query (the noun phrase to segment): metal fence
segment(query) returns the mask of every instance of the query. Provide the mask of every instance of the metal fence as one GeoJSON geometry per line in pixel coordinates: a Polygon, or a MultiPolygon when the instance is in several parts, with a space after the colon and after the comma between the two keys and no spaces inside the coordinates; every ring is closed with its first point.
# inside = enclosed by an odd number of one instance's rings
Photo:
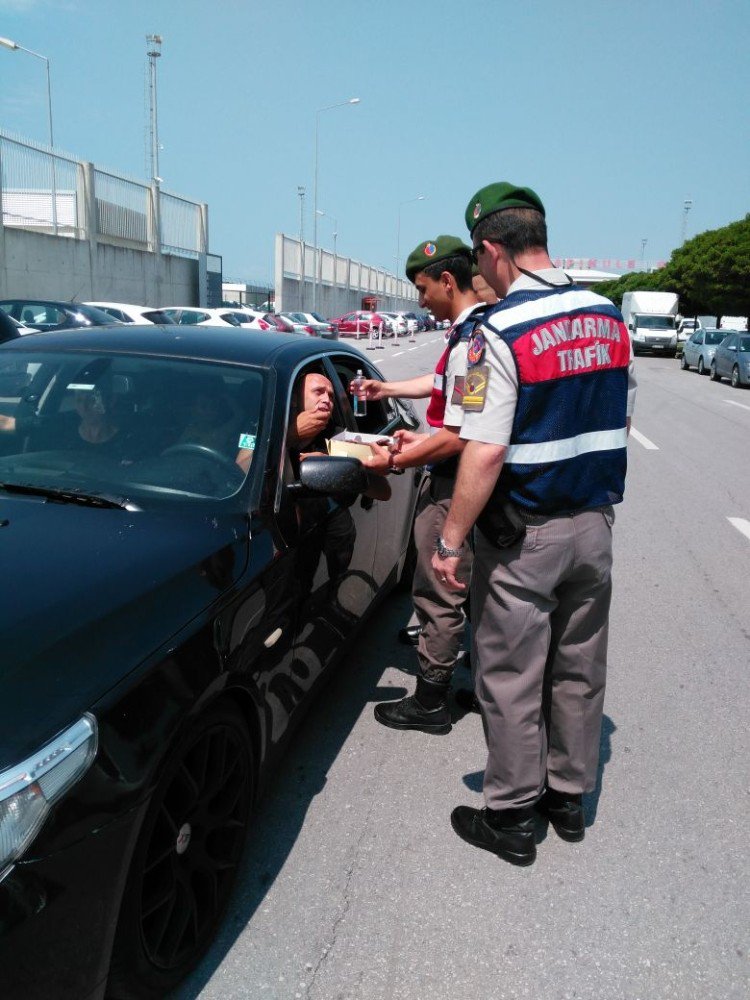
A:
{"type": "Polygon", "coordinates": [[[196,256],[207,253],[207,206],[159,189],[158,185],[152,185],[106,170],[22,138],[11,136],[0,129],[0,201],[3,225],[77,239],[89,239],[120,244],[144,250],[154,250],[196,256]]]}

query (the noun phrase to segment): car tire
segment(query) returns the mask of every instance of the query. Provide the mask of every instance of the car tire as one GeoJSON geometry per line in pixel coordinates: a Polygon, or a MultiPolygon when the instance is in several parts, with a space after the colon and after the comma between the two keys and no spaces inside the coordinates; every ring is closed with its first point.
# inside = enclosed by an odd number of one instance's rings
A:
{"type": "Polygon", "coordinates": [[[741,388],[742,386],[739,367],[738,365],[734,365],[732,369],[731,377],[730,381],[733,388],[741,388]]]}
{"type": "Polygon", "coordinates": [[[255,789],[255,767],[248,724],[235,704],[224,702],[214,706],[194,722],[160,769],[161,777],[152,796],[131,861],[116,933],[106,997],[118,1000],[154,1000],[165,997],[199,961],[211,943],[223,917],[242,857],[255,789]]]}
{"type": "Polygon", "coordinates": [[[698,360],[697,371],[700,376],[704,376],[710,373],[709,372],[704,365],[704,361],[701,355],[698,360]]]}
{"type": "Polygon", "coordinates": [[[690,367],[685,358],[684,351],[680,358],[680,368],[684,371],[688,371],[690,367]]]}
{"type": "Polygon", "coordinates": [[[712,381],[719,382],[721,381],[721,377],[716,369],[716,365],[714,361],[712,361],[710,369],[710,378],[712,381]]]}

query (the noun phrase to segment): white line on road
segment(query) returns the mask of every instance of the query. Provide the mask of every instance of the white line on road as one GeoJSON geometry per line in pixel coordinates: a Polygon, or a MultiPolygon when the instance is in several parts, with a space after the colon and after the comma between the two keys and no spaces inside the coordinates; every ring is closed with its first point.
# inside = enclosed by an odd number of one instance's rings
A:
{"type": "Polygon", "coordinates": [[[401,355],[402,354],[407,352],[404,350],[403,350],[392,354],[391,357],[394,358],[401,355]]]}
{"type": "Polygon", "coordinates": [[[725,403],[739,407],[750,411],[750,406],[738,402],[733,400],[724,400],[725,403]]]}
{"type": "Polygon", "coordinates": [[[750,540],[750,521],[742,518],[731,517],[727,517],[727,519],[731,525],[737,529],[740,533],[744,535],[750,540]]]}
{"type": "Polygon", "coordinates": [[[659,450],[659,447],[631,426],[631,436],[637,440],[642,446],[648,450],[659,450]]]}

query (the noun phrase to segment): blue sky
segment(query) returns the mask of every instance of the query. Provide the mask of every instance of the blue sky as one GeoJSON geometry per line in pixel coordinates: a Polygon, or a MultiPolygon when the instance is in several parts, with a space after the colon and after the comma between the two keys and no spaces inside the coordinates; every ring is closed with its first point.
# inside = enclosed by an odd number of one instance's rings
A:
{"type": "MultiPolygon", "coordinates": [[[[646,238],[646,259],[666,259],[681,239],[684,199],[694,202],[687,218],[687,236],[732,222],[750,212],[750,131],[748,127],[750,6],[747,0],[586,0],[565,4],[546,0],[406,3],[341,0],[212,0],[0,0],[0,34],[50,58],[56,146],[100,165],[145,178],[147,119],[145,35],[158,32],[164,41],[158,68],[160,167],[165,189],[209,203],[211,250],[223,255],[225,278],[266,281],[271,273],[275,232],[299,232],[298,184],[307,186],[305,236],[312,239],[315,110],[357,95],[362,103],[320,115],[319,207],[338,221],[338,253],[393,269],[401,207],[401,258],[421,239],[449,231],[467,238],[462,215],[469,198],[485,183],[505,179],[536,188],[547,208],[552,256],[637,259],[646,238]]],[[[48,116],[43,62],[0,47],[0,127],[45,142],[48,116]]],[[[330,247],[333,225],[319,219],[319,242],[330,247]]]]}

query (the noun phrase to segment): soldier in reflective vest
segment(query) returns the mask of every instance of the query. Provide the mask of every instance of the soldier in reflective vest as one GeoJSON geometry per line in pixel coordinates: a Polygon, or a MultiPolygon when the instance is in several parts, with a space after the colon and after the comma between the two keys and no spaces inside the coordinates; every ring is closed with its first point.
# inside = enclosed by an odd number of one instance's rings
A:
{"type": "MultiPolygon", "coordinates": [[[[419,307],[429,309],[438,320],[451,320],[446,345],[433,374],[402,382],[385,383],[371,380],[364,384],[368,398],[378,399],[384,396],[430,397],[426,418],[434,432],[428,435],[399,430],[394,451],[372,445],[373,456],[366,464],[382,474],[427,465],[429,470],[422,484],[414,526],[414,539],[417,556],[412,591],[414,606],[420,628],[417,649],[419,668],[415,693],[399,701],[376,705],[375,718],[384,725],[397,730],[417,730],[432,734],[446,734],[452,729],[447,695],[465,627],[464,596],[435,579],[430,566],[435,538],[442,530],[454,484],[458,457],[464,445],[458,434],[463,415],[462,404],[467,340],[484,308],[472,287],[471,249],[456,237],[445,235],[420,243],[407,259],[406,274],[419,291],[419,307]]],[[[457,564],[457,573],[464,582],[469,582],[472,554],[467,540],[462,543],[457,564]]]]}
{"type": "Polygon", "coordinates": [[[456,575],[457,551],[476,523],[472,607],[475,629],[476,687],[489,748],[484,781],[485,809],[458,807],[450,817],[455,831],[465,840],[518,865],[535,861],[534,809],[545,816],[564,840],[580,841],[586,832],[582,796],[595,788],[606,675],[614,508],[624,497],[627,434],[635,393],[630,340],[620,312],[605,298],[576,286],[548,257],[544,206],[532,190],[503,182],[481,189],[468,204],[466,218],[480,272],[503,300],[490,310],[468,345],[461,437],[466,441],[451,507],[432,562],[437,578],[461,592],[463,585],[456,575]]]}

